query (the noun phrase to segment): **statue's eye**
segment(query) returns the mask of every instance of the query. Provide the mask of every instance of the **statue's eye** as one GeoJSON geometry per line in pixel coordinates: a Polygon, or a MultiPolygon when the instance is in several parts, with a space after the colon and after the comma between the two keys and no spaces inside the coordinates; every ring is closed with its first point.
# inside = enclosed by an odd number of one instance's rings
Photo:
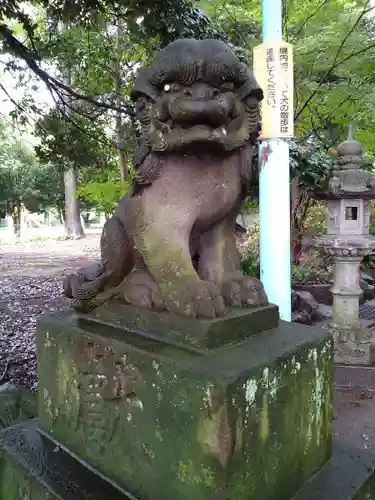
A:
{"type": "Polygon", "coordinates": [[[167,83],[169,84],[165,84],[163,88],[165,92],[172,92],[180,90],[181,86],[177,83],[167,83]]]}

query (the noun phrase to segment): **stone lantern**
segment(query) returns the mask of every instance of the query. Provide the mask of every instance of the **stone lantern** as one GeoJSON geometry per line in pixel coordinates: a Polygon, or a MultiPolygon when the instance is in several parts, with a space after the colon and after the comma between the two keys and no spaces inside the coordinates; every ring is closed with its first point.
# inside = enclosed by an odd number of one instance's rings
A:
{"type": "Polygon", "coordinates": [[[330,327],[334,333],[336,362],[348,363],[371,364],[375,361],[375,342],[369,333],[362,328],[359,317],[359,303],[362,292],[360,285],[360,265],[364,256],[371,253],[375,246],[375,238],[369,236],[370,200],[375,198],[375,178],[373,173],[361,169],[363,150],[362,145],[353,138],[352,129],[350,124],[347,140],[337,147],[337,159],[329,175],[326,189],[314,193],[315,198],[328,201],[327,233],[315,240],[315,246],[322,248],[332,259],[334,266],[334,283],[332,288],[333,300],[333,315],[330,327]]]}

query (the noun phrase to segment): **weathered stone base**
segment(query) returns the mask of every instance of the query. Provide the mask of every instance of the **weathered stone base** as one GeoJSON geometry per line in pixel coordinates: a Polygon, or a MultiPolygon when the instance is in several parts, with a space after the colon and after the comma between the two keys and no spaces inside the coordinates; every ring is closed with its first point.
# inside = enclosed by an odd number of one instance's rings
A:
{"type": "Polygon", "coordinates": [[[131,500],[131,496],[119,491],[55,446],[48,440],[42,438],[37,431],[37,420],[32,420],[27,423],[8,428],[0,432],[0,500],[101,500],[105,499],[118,500],[131,500]]]}
{"type": "Polygon", "coordinates": [[[90,331],[88,323],[84,330],[73,314],[66,312],[43,318],[38,327],[39,415],[42,430],[111,480],[139,498],[147,500],[243,500],[251,498],[259,500],[288,500],[331,456],[332,414],[331,400],[332,376],[332,340],[328,332],[315,328],[281,322],[280,327],[249,338],[233,345],[211,350],[207,353],[191,351],[191,345],[166,342],[162,336],[130,333],[124,328],[97,326],[90,331]]]}
{"type": "Polygon", "coordinates": [[[336,343],[354,342],[360,339],[365,337],[367,333],[360,324],[356,328],[352,327],[348,327],[346,328],[342,327],[338,327],[335,323],[329,322],[328,326],[333,336],[336,343]]]}
{"type": "MultiPolygon", "coordinates": [[[[38,433],[36,419],[0,432],[0,500],[102,500],[106,498],[113,500],[138,500],[131,495],[114,487],[74,459],[38,433]]],[[[291,500],[370,500],[375,498],[375,455],[368,451],[347,446],[336,440],[334,442],[332,459],[309,481],[301,489],[291,500]]],[[[249,500],[258,500],[257,497],[249,496],[249,500]]],[[[168,498],[166,487],[166,498],[168,498]]]]}
{"type": "MultiPolygon", "coordinates": [[[[335,342],[334,362],[338,364],[361,365],[373,365],[375,362],[375,340],[372,336],[369,338],[365,338],[358,342],[348,340],[345,342],[335,342]]],[[[362,334],[367,333],[362,330],[362,334]]]]}
{"type": "MultiPolygon", "coordinates": [[[[108,484],[96,474],[77,462],[69,455],[48,440],[42,438],[37,431],[37,421],[33,420],[0,432],[0,500],[102,500],[107,497],[113,500],[138,500],[125,492],[108,484]]],[[[345,413],[345,420],[335,425],[338,436],[345,435],[345,439],[339,438],[334,439],[332,459],[302,487],[292,500],[370,500],[375,498],[375,455],[370,442],[367,450],[359,443],[364,438],[357,432],[352,433],[353,415],[345,413]],[[350,434],[357,437],[358,443],[347,444],[354,439],[350,434]]],[[[364,413],[355,415],[359,420],[360,430],[366,423],[363,419],[364,415],[371,424],[373,412],[366,407],[364,413]]],[[[258,500],[257,497],[247,497],[251,500],[258,500]]]]}
{"type": "Polygon", "coordinates": [[[334,328],[327,321],[319,325],[324,329],[331,333],[334,339],[334,363],[340,365],[353,365],[370,366],[375,364],[375,339],[374,334],[362,326],[361,329],[355,331],[351,330],[347,330],[347,332],[339,331],[334,328]],[[343,337],[347,340],[338,340],[343,337]]]}

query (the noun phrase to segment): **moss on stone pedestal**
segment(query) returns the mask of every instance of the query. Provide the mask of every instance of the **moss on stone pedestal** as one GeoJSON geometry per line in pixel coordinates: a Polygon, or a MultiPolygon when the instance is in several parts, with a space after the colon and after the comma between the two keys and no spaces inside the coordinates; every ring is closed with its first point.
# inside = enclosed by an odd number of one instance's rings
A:
{"type": "Polygon", "coordinates": [[[37,407],[37,401],[36,394],[23,388],[18,388],[8,383],[0,386],[0,429],[2,429],[36,417],[37,407]]]}
{"type": "Polygon", "coordinates": [[[190,347],[198,351],[203,351],[217,348],[243,340],[252,335],[278,327],[279,321],[278,307],[271,305],[246,309],[231,308],[225,316],[212,319],[202,319],[198,321],[194,319],[181,317],[165,312],[158,312],[154,310],[141,309],[130,306],[125,307],[118,303],[114,302],[98,308],[87,314],[78,316],[78,326],[84,328],[97,328],[101,331],[111,329],[114,335],[123,335],[125,325],[129,336],[134,333],[138,338],[146,333],[161,337],[166,343],[183,344],[186,349],[190,347]]]}
{"type": "Polygon", "coordinates": [[[44,318],[38,326],[39,414],[41,429],[105,475],[140,498],[151,500],[209,500],[226,499],[289,500],[304,482],[330,458],[332,425],[331,396],[332,342],[325,332],[300,325],[282,323],[280,328],[252,337],[234,346],[214,350],[204,356],[155,341],[146,349],[137,345],[132,335],[132,344],[126,342],[126,330],[122,339],[111,337],[103,326],[101,335],[77,328],[74,316],[65,313],[44,318]]]}
{"type": "Polygon", "coordinates": [[[126,500],[130,497],[126,493],[117,490],[56,446],[49,440],[39,434],[36,420],[29,421],[0,431],[0,500],[101,500],[105,499],[118,500],[126,500]]]}
{"type": "Polygon", "coordinates": [[[41,483],[15,460],[9,455],[4,455],[0,460],[0,469],[1,473],[0,478],[0,500],[58,500],[58,497],[52,493],[41,483]]]}
{"type": "Polygon", "coordinates": [[[357,494],[353,497],[353,500],[374,500],[375,498],[375,474],[374,467],[371,472],[372,472],[371,476],[369,478],[365,483],[359,490],[357,494]]]}

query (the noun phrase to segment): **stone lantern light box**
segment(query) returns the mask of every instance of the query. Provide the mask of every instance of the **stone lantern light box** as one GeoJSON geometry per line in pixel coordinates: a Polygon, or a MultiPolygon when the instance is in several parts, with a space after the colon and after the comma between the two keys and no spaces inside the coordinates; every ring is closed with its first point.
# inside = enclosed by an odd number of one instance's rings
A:
{"type": "Polygon", "coordinates": [[[337,200],[328,200],[328,215],[327,234],[334,235],[347,234],[362,235],[369,234],[370,201],[361,199],[357,200],[344,198],[337,200]]]}

